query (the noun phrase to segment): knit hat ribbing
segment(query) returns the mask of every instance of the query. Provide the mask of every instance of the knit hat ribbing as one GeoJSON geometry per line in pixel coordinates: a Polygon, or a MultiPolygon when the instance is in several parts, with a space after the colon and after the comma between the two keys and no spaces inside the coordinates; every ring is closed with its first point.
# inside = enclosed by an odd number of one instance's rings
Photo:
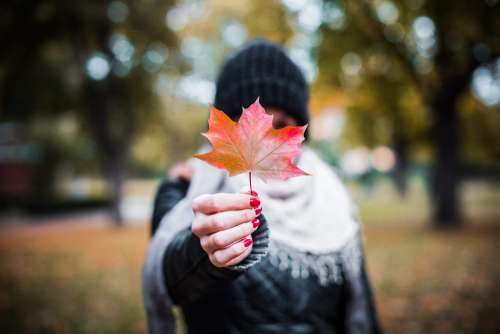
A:
{"type": "Polygon", "coordinates": [[[215,107],[225,112],[229,117],[236,119],[241,113],[242,107],[247,107],[260,97],[260,103],[266,108],[278,108],[297,120],[298,125],[304,125],[309,122],[308,105],[309,92],[307,83],[299,67],[290,59],[279,45],[263,39],[257,39],[247,44],[226,60],[221,69],[216,84],[215,107]]]}

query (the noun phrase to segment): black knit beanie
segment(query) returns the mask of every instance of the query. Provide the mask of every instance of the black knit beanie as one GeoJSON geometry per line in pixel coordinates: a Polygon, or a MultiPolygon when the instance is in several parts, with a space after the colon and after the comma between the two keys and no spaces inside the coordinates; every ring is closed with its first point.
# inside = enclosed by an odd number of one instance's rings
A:
{"type": "Polygon", "coordinates": [[[262,39],[257,39],[245,45],[226,60],[221,69],[216,84],[215,108],[223,111],[233,119],[238,118],[242,111],[242,107],[247,107],[259,97],[261,105],[266,108],[278,108],[297,120],[298,125],[304,125],[309,122],[308,105],[309,92],[307,83],[300,69],[286,54],[282,47],[272,42],[262,39]]]}

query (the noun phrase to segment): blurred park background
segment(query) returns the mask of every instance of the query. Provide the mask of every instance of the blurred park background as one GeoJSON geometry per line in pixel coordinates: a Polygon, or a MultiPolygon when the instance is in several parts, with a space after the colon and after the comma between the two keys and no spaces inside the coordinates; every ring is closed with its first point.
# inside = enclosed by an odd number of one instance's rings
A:
{"type": "Polygon", "coordinates": [[[500,87],[500,0],[433,0],[265,0],[243,1],[201,0],[121,0],[115,1],[7,0],[0,3],[0,333],[142,333],[146,331],[140,288],[140,272],[149,236],[148,226],[155,189],[172,165],[191,156],[204,139],[199,134],[205,130],[218,67],[226,56],[250,39],[261,36],[282,43],[302,69],[311,85],[311,144],[343,177],[361,210],[364,225],[368,263],[381,323],[387,333],[500,333],[500,87]]]}

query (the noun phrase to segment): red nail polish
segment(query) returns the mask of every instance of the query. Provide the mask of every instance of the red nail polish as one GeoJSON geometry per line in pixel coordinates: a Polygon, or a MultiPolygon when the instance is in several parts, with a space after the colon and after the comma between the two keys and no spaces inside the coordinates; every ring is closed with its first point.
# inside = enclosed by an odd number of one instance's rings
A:
{"type": "Polygon", "coordinates": [[[250,202],[250,206],[253,208],[255,208],[259,207],[260,204],[260,200],[256,198],[251,198],[250,202]]]}
{"type": "Polygon", "coordinates": [[[250,239],[245,239],[244,241],[244,245],[245,247],[249,247],[252,243],[252,240],[250,239]]]}
{"type": "Polygon", "coordinates": [[[259,209],[255,209],[255,212],[258,217],[261,213],[262,211],[262,208],[257,208],[259,209]]]}
{"type": "Polygon", "coordinates": [[[252,191],[248,193],[253,196],[257,196],[258,198],[258,193],[256,191],[252,191]]]}
{"type": "Polygon", "coordinates": [[[257,219],[253,219],[252,222],[254,228],[258,228],[260,225],[261,224],[259,220],[257,219]]]}

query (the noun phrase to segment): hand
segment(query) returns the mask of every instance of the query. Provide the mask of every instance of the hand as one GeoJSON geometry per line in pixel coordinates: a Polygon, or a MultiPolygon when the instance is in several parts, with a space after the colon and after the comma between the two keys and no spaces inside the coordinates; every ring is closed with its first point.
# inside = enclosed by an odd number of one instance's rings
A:
{"type": "Polygon", "coordinates": [[[257,217],[261,214],[260,201],[254,191],[251,196],[249,193],[243,194],[237,194],[221,193],[200,195],[193,200],[192,207],[195,217],[191,227],[192,233],[196,235],[200,240],[201,247],[207,254],[212,264],[217,267],[226,267],[234,265],[240,262],[249,255],[252,249],[252,239],[251,234],[259,227],[260,223],[257,217]]]}

